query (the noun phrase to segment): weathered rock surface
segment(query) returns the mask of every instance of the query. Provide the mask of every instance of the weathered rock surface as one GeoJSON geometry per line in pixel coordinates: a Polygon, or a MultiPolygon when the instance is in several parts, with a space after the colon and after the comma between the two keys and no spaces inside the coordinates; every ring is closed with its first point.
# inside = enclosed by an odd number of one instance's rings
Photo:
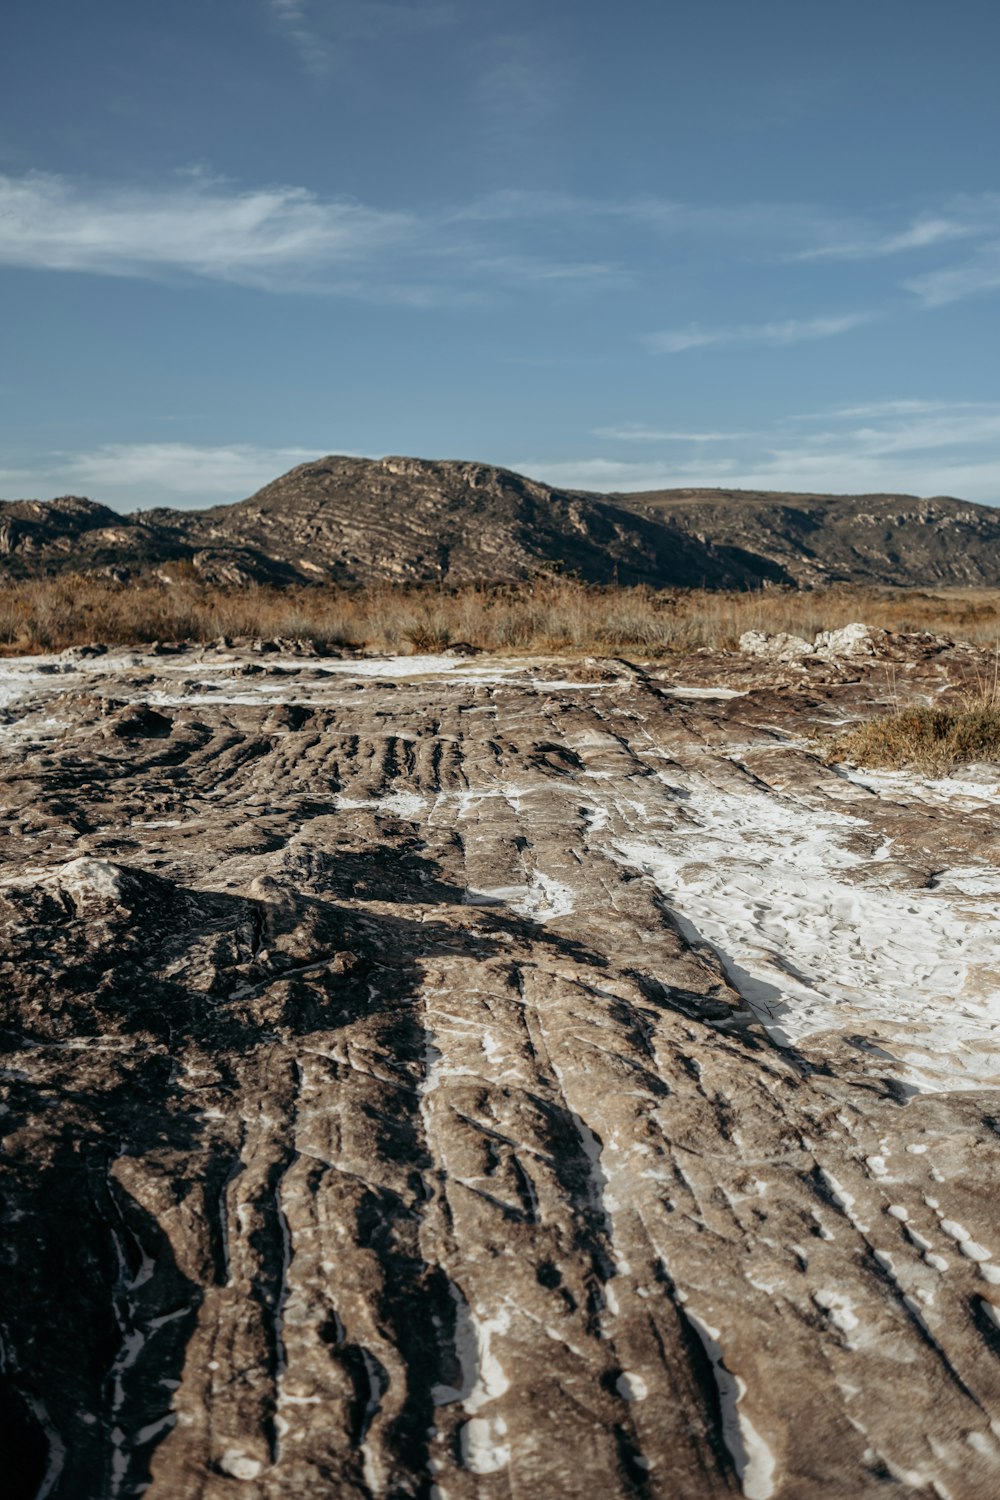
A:
{"type": "Polygon", "coordinates": [[[782,662],[796,661],[815,654],[815,644],[802,637],[793,635],[786,632],[770,633],[750,629],[741,635],[739,641],[739,650],[746,654],[782,662]]]}
{"type": "Polygon", "coordinates": [[[999,788],[991,774],[938,785],[825,767],[807,737],[900,693],[926,699],[971,670],[961,653],[928,649],[891,673],[875,658],[816,667],[790,686],[782,663],[704,656],[653,671],[622,662],[323,661],[214,651],[166,656],[94,655],[0,666],[5,862],[0,891],[0,995],[3,1005],[3,1465],[10,1495],[58,1500],[380,1497],[632,1497],[860,1500],[890,1494],[981,1500],[1000,1492],[1000,1169],[999,788]]]}
{"type": "Polygon", "coordinates": [[[934,654],[945,653],[970,656],[977,654],[975,646],[925,631],[891,632],[856,622],[838,629],[818,632],[812,640],[783,632],[772,633],[755,630],[744,631],[738,642],[740,652],[749,656],[782,664],[796,663],[828,668],[830,664],[839,661],[856,662],[860,659],[875,658],[888,661],[917,663],[934,654]]]}

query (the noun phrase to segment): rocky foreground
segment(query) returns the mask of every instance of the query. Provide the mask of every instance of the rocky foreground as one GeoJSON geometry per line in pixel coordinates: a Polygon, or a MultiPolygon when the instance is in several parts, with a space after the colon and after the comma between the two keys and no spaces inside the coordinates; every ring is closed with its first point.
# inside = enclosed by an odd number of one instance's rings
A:
{"type": "Polygon", "coordinates": [[[982,770],[940,784],[824,766],[813,737],[899,696],[925,701],[976,668],[968,653],[886,640],[875,654],[702,656],[646,669],[619,661],[325,660],[281,650],[99,655],[1,663],[4,865],[0,896],[4,1061],[3,1470],[14,1500],[374,1497],[660,1497],[679,1500],[917,1496],[980,1500],[1000,1494],[1000,1037],[998,776],[982,770]]]}

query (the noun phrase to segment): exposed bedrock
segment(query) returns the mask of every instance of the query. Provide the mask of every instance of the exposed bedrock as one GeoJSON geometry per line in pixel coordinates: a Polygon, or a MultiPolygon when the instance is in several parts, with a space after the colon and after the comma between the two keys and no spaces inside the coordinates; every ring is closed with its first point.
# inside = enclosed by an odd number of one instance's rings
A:
{"type": "MultiPolygon", "coordinates": [[[[4,1062],[3,1464],[14,1500],[364,1496],[454,1500],[591,1496],[802,1500],[894,1494],[980,1500],[1000,1492],[1000,1077],[995,936],[1000,897],[994,789],[971,782],[922,798],[823,766],[803,736],[900,687],[876,661],[793,689],[733,660],[691,686],[620,663],[387,666],[277,662],[256,676],[194,658],[100,659],[22,683],[6,707],[0,960],[4,1062]]],[[[950,667],[941,656],[917,669],[915,692],[939,689],[950,667]]]]}

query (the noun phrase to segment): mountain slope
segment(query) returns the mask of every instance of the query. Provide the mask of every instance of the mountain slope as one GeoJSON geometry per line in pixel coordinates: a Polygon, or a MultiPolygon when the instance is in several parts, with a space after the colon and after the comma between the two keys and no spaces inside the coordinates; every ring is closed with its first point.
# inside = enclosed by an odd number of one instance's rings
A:
{"type": "Polygon", "coordinates": [[[190,560],[202,576],[220,581],[461,583],[523,579],[558,568],[595,583],[752,587],[762,576],[781,577],[781,570],[693,537],[667,519],[642,517],[598,496],[555,490],[503,469],[480,464],[391,458],[376,461],[331,456],[293,469],[248,500],[203,511],[154,510],[123,518],[87,501],[17,502],[0,508],[0,524],[10,538],[0,560],[9,574],[28,575],[76,566],[140,566],[172,560],[190,560]]]}
{"type": "Polygon", "coordinates": [[[922,499],[906,495],[871,495],[847,496],[696,489],[679,489],[610,497],[639,515],[666,520],[693,536],[709,536],[717,546],[742,549],[777,566],[803,587],[835,582],[869,583],[900,586],[1000,585],[1000,509],[945,497],[922,499]]]}
{"type": "Polygon", "coordinates": [[[331,456],[293,469],[246,501],[201,513],[196,520],[173,513],[182,530],[211,549],[242,548],[308,580],[430,582],[458,583],[526,578],[555,566],[593,582],[736,586],[756,581],[757,567],[717,551],[708,540],[694,538],[671,521],[638,516],[598,496],[555,490],[503,469],[483,464],[396,458],[375,461],[331,456]]]}

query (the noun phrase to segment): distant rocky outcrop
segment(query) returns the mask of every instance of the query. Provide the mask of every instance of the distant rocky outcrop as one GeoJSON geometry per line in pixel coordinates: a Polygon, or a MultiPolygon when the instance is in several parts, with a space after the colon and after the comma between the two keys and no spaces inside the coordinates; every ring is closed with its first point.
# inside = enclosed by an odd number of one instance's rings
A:
{"type": "Polygon", "coordinates": [[[820,496],[689,490],[611,497],[549,487],[503,468],[476,463],[395,458],[375,460],[330,456],[295,468],[245,501],[196,511],[155,509],[124,516],[84,498],[0,502],[0,577],[36,577],[81,570],[107,574],[120,582],[151,574],[171,583],[188,571],[209,583],[459,584],[513,582],[560,571],[594,583],[672,587],[745,588],[770,583],[812,587],[835,582],[905,586],[1000,585],[1000,510],[951,499],[920,500],[905,496],[820,496]]]}
{"type": "Polygon", "coordinates": [[[648,518],[668,521],[693,537],[710,537],[715,547],[739,550],[779,569],[801,587],[814,587],[839,582],[893,586],[997,586],[1000,582],[1000,509],[948,497],[923,499],[907,495],[827,495],[704,489],[677,489],[608,497],[648,518]]]}

